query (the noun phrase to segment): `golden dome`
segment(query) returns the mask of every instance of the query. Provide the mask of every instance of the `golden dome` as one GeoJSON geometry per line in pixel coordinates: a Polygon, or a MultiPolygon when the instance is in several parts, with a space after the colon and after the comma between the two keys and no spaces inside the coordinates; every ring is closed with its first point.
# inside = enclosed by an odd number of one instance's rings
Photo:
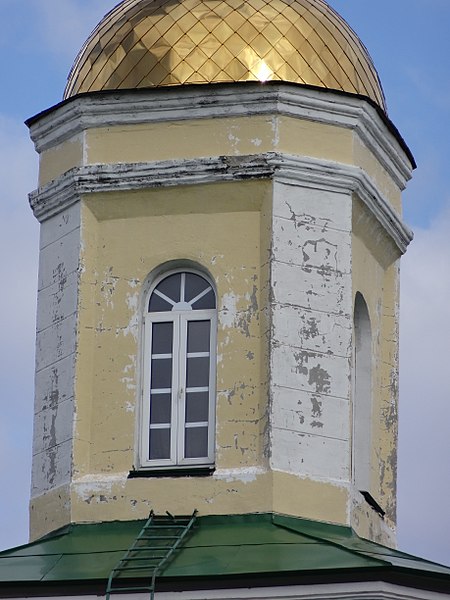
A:
{"type": "Polygon", "coordinates": [[[323,0],[124,0],[107,14],[90,36],[80,52],[69,75],[64,98],[91,91],[227,82],[276,80],[303,84],[368,96],[386,111],[384,95],[378,76],[367,50],[347,23],[323,0]]]}

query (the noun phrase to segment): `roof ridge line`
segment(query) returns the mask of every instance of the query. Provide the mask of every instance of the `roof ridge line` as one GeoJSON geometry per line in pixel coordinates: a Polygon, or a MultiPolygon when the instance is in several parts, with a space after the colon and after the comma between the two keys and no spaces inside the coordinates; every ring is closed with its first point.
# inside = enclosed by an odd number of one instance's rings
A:
{"type": "MultiPolygon", "coordinates": [[[[275,526],[299,533],[304,536],[317,541],[321,541],[326,543],[334,547],[341,549],[359,557],[361,557],[361,555],[366,556],[363,552],[355,550],[344,545],[338,542],[303,531],[304,530],[299,531],[295,528],[288,525],[289,524],[277,523],[275,522],[274,517],[276,518],[278,515],[273,514],[272,522],[275,526]]],[[[381,564],[381,565],[391,567],[392,563],[377,557],[369,557],[381,564]]],[[[351,527],[352,534],[357,535],[351,527]]]]}

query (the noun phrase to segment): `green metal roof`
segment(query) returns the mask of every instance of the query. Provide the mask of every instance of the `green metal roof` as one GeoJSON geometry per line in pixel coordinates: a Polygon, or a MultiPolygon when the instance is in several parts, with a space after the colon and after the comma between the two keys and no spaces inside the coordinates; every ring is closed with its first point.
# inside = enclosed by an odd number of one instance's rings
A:
{"type": "MultiPolygon", "coordinates": [[[[331,574],[353,578],[360,572],[365,577],[385,579],[385,574],[419,577],[429,587],[450,590],[450,569],[385,547],[358,537],[351,528],[274,514],[255,514],[232,516],[203,516],[198,518],[198,526],[158,579],[161,584],[206,579],[242,579],[274,574],[278,577],[296,577],[300,584],[303,576],[322,578],[331,574]]],[[[42,587],[70,582],[104,584],[113,568],[139,533],[145,521],[116,522],[71,525],[36,542],[0,553],[0,592],[6,586],[25,586],[33,584],[33,593],[37,596],[42,587]]]]}

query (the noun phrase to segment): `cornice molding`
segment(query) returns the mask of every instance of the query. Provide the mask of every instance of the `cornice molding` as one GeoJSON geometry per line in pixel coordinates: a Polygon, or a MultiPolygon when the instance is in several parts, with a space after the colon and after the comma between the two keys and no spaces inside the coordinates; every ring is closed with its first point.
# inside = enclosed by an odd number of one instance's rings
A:
{"type": "Polygon", "coordinates": [[[358,196],[378,222],[398,247],[401,253],[405,252],[413,237],[413,232],[402,220],[366,173],[361,168],[322,160],[289,156],[284,155],[281,159],[277,176],[277,181],[284,181],[289,184],[299,184],[316,189],[320,188],[332,191],[352,192],[358,196]]]}
{"type": "MultiPolygon", "coordinates": [[[[432,591],[417,589],[383,581],[363,581],[361,582],[331,583],[323,583],[252,588],[218,589],[187,591],[177,593],[178,600],[443,600],[447,595],[432,591]]],[[[172,600],[174,594],[170,592],[160,592],[157,596],[159,600],[172,600]]]]}
{"type": "Polygon", "coordinates": [[[403,190],[410,177],[414,165],[398,133],[393,134],[394,126],[389,127],[369,101],[360,97],[323,91],[285,83],[265,85],[251,83],[244,85],[222,86],[218,85],[181,87],[177,89],[160,89],[90,94],[81,95],[63,103],[30,121],[31,136],[38,152],[43,152],[91,128],[120,126],[132,124],[212,118],[231,118],[256,115],[283,115],[346,128],[354,130],[399,187],[403,190]]]}
{"type": "MultiPolygon", "coordinates": [[[[450,594],[446,591],[435,591],[382,581],[357,581],[326,583],[306,583],[295,585],[284,585],[265,587],[261,585],[257,587],[225,587],[222,581],[220,586],[213,588],[206,588],[170,591],[158,591],[154,594],[156,600],[230,600],[442,600],[450,598],[450,594]]],[[[19,600],[27,598],[38,597],[42,600],[54,600],[57,594],[57,598],[67,598],[71,600],[97,600],[102,597],[99,585],[91,585],[81,582],[82,590],[71,582],[53,582],[51,592],[47,583],[23,582],[21,586],[14,585],[14,593],[3,597],[13,597],[19,600]]],[[[148,593],[135,592],[129,596],[135,600],[148,600],[148,593]]],[[[324,574],[322,579],[326,581],[328,575],[324,574]]],[[[11,591],[11,587],[6,590],[11,591]]]]}
{"type": "Polygon", "coordinates": [[[37,219],[43,221],[78,201],[85,194],[189,185],[254,179],[270,179],[288,184],[340,192],[348,194],[356,193],[403,254],[412,238],[412,232],[403,222],[364,171],[359,168],[334,162],[277,153],[265,153],[251,156],[225,156],[210,158],[105,165],[101,164],[75,168],[30,195],[30,204],[37,219]]]}

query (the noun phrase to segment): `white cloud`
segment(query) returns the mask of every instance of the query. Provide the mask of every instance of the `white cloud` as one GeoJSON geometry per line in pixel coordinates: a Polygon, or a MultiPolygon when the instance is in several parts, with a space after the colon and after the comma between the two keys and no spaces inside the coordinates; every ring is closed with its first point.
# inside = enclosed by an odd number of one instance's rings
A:
{"type": "Polygon", "coordinates": [[[418,229],[414,241],[403,260],[402,268],[401,323],[401,403],[400,410],[399,511],[400,541],[402,546],[415,553],[428,556],[436,560],[450,562],[450,553],[448,501],[450,494],[450,438],[448,431],[450,419],[450,240],[450,205],[428,229],[418,229]]]}

